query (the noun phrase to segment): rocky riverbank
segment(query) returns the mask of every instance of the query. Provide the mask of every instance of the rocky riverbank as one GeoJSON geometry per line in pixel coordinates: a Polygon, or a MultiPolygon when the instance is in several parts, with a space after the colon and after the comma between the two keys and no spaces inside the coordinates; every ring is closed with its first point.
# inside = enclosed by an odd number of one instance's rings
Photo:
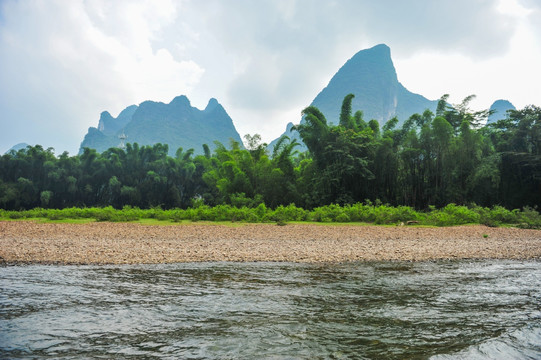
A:
{"type": "Polygon", "coordinates": [[[347,225],[291,224],[284,227],[273,224],[243,224],[236,226],[209,224],[187,224],[166,226],[100,222],[83,224],[43,223],[28,221],[1,221],[0,226],[0,262],[11,264],[38,263],[81,264],[122,264],[221,261],[242,261],[330,262],[390,260],[419,261],[445,259],[524,259],[541,258],[541,230],[529,230],[510,228],[491,228],[480,225],[438,228],[408,227],[404,226],[392,227],[347,225]]]}

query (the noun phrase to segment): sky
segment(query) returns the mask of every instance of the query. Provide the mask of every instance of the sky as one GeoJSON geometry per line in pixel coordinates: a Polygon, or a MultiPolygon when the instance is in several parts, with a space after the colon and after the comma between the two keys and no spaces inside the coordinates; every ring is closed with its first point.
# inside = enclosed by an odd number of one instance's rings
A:
{"type": "Polygon", "coordinates": [[[458,103],[472,93],[478,97],[470,104],[473,110],[487,109],[497,99],[508,99],[519,109],[530,104],[541,105],[541,0],[177,0],[0,0],[0,155],[19,142],[54,148],[57,156],[65,150],[74,155],[89,127],[97,127],[100,113],[107,110],[115,117],[127,106],[149,100],[169,103],[175,96],[186,95],[194,106],[203,109],[210,98],[216,98],[230,115],[240,135],[259,133],[267,144],[283,133],[288,122],[299,123],[301,110],[309,104],[344,63],[358,51],[383,43],[389,45],[399,80],[407,89],[433,100],[450,93],[450,103],[458,103]]]}

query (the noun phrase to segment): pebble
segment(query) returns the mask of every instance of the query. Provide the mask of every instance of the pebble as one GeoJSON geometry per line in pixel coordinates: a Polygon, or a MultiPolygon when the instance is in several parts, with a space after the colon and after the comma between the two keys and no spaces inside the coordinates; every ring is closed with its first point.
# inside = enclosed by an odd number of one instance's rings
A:
{"type": "Polygon", "coordinates": [[[505,228],[491,228],[479,225],[436,228],[394,227],[351,225],[290,224],[278,227],[273,224],[245,224],[232,226],[209,224],[182,224],[167,226],[152,226],[133,223],[110,223],[64,224],[40,223],[29,221],[0,221],[0,263],[111,264],[164,263],[210,261],[277,261],[317,263],[330,262],[388,260],[419,261],[445,259],[524,259],[541,258],[541,230],[532,230],[505,228]]]}

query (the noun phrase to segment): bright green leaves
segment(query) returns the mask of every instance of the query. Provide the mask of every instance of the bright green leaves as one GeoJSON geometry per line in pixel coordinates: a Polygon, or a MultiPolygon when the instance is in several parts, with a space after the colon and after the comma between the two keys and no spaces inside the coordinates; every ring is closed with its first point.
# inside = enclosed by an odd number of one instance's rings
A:
{"type": "MultiPolygon", "coordinates": [[[[229,147],[217,142],[213,152],[207,145],[203,145],[204,155],[194,156],[193,150],[178,149],[174,157],[168,156],[168,145],[141,146],[128,143],[125,150],[112,148],[100,154],[87,147],[80,155],[71,157],[66,152],[55,158],[52,149],[35,146],[0,156],[0,209],[18,209],[40,207],[58,208],[91,206],[187,208],[195,203],[199,206],[237,206],[251,208],[260,207],[261,214],[267,211],[264,207],[286,209],[290,203],[309,209],[332,204],[353,204],[367,200],[422,209],[432,205],[441,208],[451,203],[466,205],[474,203],[484,206],[502,205],[508,208],[541,205],[541,108],[529,106],[521,110],[510,111],[507,118],[483,127],[478,124],[486,117],[487,111],[469,111],[470,96],[458,105],[447,104],[448,96],[441,97],[435,116],[430,110],[413,115],[400,126],[400,119],[393,118],[381,126],[375,119],[364,120],[360,109],[352,115],[353,93],[343,99],[339,125],[330,124],[320,110],[312,106],[303,110],[304,121],[295,127],[309,151],[299,154],[297,142],[285,136],[279,140],[270,155],[258,134],[246,135],[246,150],[237,142],[232,142],[229,147]]],[[[353,216],[349,213],[341,217],[344,221],[353,216]]]]}

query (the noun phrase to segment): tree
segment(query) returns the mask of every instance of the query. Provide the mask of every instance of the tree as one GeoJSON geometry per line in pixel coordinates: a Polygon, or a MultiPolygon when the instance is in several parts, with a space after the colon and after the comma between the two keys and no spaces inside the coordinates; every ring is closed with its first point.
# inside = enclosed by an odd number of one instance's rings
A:
{"type": "Polygon", "coordinates": [[[246,141],[246,147],[254,159],[254,161],[257,161],[265,154],[266,150],[267,144],[261,142],[261,136],[258,134],[254,134],[252,137],[250,134],[246,134],[244,137],[246,141]]]}
{"type": "Polygon", "coordinates": [[[342,104],[340,116],[340,120],[339,125],[347,129],[356,129],[355,122],[351,115],[352,111],[352,101],[355,96],[354,94],[349,94],[345,96],[345,97],[342,104]]]}
{"type": "Polygon", "coordinates": [[[534,106],[528,106],[521,110],[510,111],[507,119],[501,120],[494,124],[490,124],[487,128],[488,134],[491,138],[499,155],[501,160],[499,164],[500,176],[499,194],[503,204],[508,207],[541,206],[541,108],[534,106]]]}
{"type": "Polygon", "coordinates": [[[316,184],[315,190],[321,204],[327,204],[331,202],[348,203],[356,201],[366,193],[367,187],[366,181],[373,179],[373,174],[369,168],[369,161],[366,152],[374,133],[371,127],[357,133],[353,125],[354,121],[351,117],[351,101],[354,95],[350,94],[344,98],[341,115],[341,123],[337,126],[329,126],[324,115],[314,106],[307,107],[303,112],[305,122],[296,127],[300,135],[313,157],[314,164],[318,170],[316,178],[312,179],[316,184]]]}

